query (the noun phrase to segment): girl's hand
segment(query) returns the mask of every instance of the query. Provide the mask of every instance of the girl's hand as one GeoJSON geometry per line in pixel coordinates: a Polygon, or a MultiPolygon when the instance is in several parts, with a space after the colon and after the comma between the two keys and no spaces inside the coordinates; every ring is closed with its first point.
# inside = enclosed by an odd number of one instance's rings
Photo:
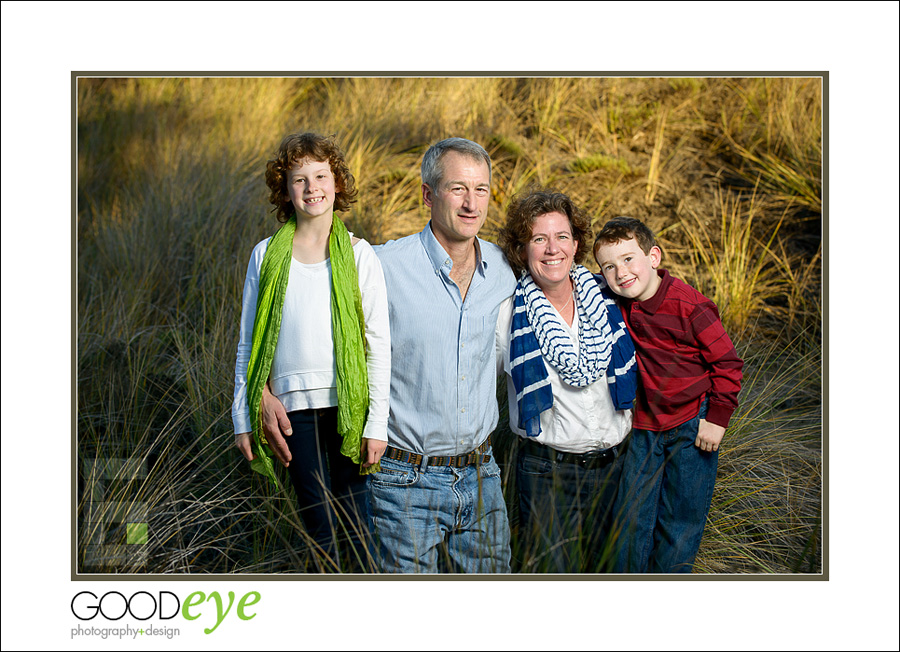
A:
{"type": "Polygon", "coordinates": [[[251,433],[241,433],[235,435],[235,444],[247,460],[251,461],[255,459],[255,456],[252,451],[251,444],[251,433]]]}
{"type": "Polygon", "coordinates": [[[362,443],[362,467],[369,467],[379,462],[387,446],[387,442],[374,439],[363,438],[362,443]]]}

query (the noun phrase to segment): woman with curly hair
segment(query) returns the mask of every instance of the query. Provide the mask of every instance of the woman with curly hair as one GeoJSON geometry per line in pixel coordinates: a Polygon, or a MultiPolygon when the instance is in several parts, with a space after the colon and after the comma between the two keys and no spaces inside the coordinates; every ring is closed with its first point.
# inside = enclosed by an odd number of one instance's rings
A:
{"type": "Polygon", "coordinates": [[[516,472],[521,534],[528,545],[522,565],[523,572],[595,572],[607,570],[614,556],[612,507],[615,501],[622,458],[631,426],[635,381],[634,349],[620,313],[602,278],[579,264],[589,252],[590,221],[567,195],[549,190],[534,189],[512,201],[499,242],[519,280],[514,294],[501,307],[497,327],[498,362],[507,375],[510,427],[519,437],[516,472]]]}
{"type": "Polygon", "coordinates": [[[252,253],[244,286],[232,413],[236,445],[253,467],[277,483],[272,456],[287,467],[319,570],[341,570],[341,540],[358,539],[365,514],[365,474],[375,469],[386,446],[390,365],[390,336],[386,290],[381,264],[368,242],[351,236],[335,212],[348,210],[356,195],[355,181],[338,146],[330,139],[310,132],[286,135],[275,158],[267,164],[266,181],[277,218],[283,224],[275,235],[257,244],[252,253]],[[279,424],[273,404],[282,403],[288,418],[279,424]],[[268,441],[262,429],[263,420],[276,434],[268,441]]]}

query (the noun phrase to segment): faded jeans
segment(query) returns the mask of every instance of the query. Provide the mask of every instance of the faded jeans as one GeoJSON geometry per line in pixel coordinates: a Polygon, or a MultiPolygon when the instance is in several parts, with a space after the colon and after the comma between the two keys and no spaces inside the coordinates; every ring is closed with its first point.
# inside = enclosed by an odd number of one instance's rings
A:
{"type": "Polygon", "coordinates": [[[375,539],[375,555],[385,573],[435,573],[441,571],[472,573],[510,573],[510,534],[506,506],[502,494],[500,470],[493,457],[486,464],[457,468],[446,466],[421,466],[382,458],[380,471],[368,476],[368,512],[375,539]]]}

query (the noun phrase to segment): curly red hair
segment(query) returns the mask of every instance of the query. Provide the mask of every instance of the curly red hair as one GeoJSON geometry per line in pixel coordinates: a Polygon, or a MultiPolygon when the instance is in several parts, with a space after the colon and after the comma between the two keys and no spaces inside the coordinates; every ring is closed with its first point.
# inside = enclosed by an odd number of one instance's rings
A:
{"type": "Polygon", "coordinates": [[[265,176],[266,184],[270,190],[269,202],[275,206],[274,211],[279,222],[287,222],[296,211],[288,196],[287,185],[287,176],[292,166],[304,160],[327,161],[335,178],[335,193],[334,210],[347,211],[356,199],[357,191],[355,179],[347,166],[342,152],[332,137],[325,137],[311,132],[288,134],[282,141],[274,159],[268,161],[265,176]]]}
{"type": "Polygon", "coordinates": [[[578,244],[577,251],[574,257],[576,264],[581,262],[587,257],[591,222],[587,214],[581,209],[565,194],[549,189],[531,187],[525,194],[514,197],[507,210],[507,218],[505,226],[500,230],[498,244],[503,250],[510,265],[518,276],[527,267],[525,249],[532,236],[532,231],[537,218],[548,213],[558,212],[568,217],[573,237],[578,244]]]}

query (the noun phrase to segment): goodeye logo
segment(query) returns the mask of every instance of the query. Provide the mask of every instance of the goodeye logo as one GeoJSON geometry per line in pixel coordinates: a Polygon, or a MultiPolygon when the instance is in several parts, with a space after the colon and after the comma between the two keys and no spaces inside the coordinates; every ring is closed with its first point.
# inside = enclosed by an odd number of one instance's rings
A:
{"type": "MultiPolygon", "coordinates": [[[[194,621],[209,613],[206,622],[212,622],[213,612],[215,620],[211,627],[204,627],[205,635],[214,632],[234,609],[234,614],[239,620],[248,621],[257,615],[249,609],[260,601],[262,595],[257,591],[251,591],[242,596],[235,605],[236,594],[232,591],[228,592],[227,606],[218,591],[212,591],[208,595],[201,591],[191,592],[183,602],[171,591],[159,591],[156,596],[146,591],[138,591],[128,596],[118,591],[109,591],[98,597],[93,591],[81,591],[74,596],[71,603],[71,610],[74,616],[82,621],[90,621],[98,617],[110,621],[118,621],[128,616],[138,621],[147,621],[155,616],[164,621],[171,621],[179,615],[187,621],[194,621]]],[[[107,636],[103,631],[94,632],[82,630],[80,626],[72,631],[72,635],[89,634],[107,636]]],[[[108,632],[120,638],[123,633],[133,633],[130,627],[120,632],[108,632]]],[[[143,630],[132,630],[137,634],[144,634],[143,630]]],[[[169,628],[158,633],[166,634],[169,628]]]]}

